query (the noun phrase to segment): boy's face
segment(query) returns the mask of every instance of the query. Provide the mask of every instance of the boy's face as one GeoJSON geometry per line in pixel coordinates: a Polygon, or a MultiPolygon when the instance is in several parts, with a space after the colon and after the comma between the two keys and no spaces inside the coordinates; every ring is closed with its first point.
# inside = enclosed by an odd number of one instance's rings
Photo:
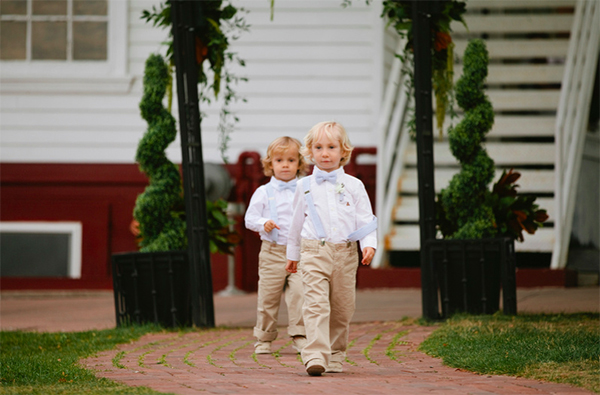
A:
{"type": "Polygon", "coordinates": [[[274,176],[278,180],[286,182],[293,180],[296,176],[298,170],[299,162],[299,152],[297,147],[289,147],[286,151],[280,152],[274,155],[272,161],[272,165],[274,176]]]}
{"type": "Polygon", "coordinates": [[[311,148],[311,156],[317,167],[323,171],[330,172],[339,168],[342,156],[342,152],[341,145],[339,140],[332,140],[324,133],[322,133],[318,140],[315,140],[311,148]]]}

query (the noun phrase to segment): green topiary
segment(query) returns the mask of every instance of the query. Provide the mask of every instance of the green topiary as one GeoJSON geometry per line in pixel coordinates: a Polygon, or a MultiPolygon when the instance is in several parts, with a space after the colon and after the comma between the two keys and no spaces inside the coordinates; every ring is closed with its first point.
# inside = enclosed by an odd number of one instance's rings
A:
{"type": "Polygon", "coordinates": [[[454,176],[446,189],[442,190],[438,197],[437,211],[438,225],[445,238],[466,239],[477,239],[495,236],[496,232],[493,209],[488,205],[488,184],[493,180],[495,168],[493,161],[481,145],[483,137],[491,130],[494,119],[493,107],[483,91],[485,78],[487,77],[488,53],[484,42],[478,39],[470,41],[465,51],[463,73],[456,85],[456,97],[458,105],[464,110],[464,119],[449,131],[450,150],[460,163],[461,171],[454,176]]]}
{"type": "Polygon", "coordinates": [[[183,250],[187,245],[185,214],[182,185],[179,170],[165,155],[165,151],[169,144],[175,140],[177,132],[175,119],[162,104],[170,76],[167,64],[160,55],[153,54],[146,60],[144,76],[144,94],[139,106],[143,118],[148,122],[148,129],[138,145],[136,160],[139,164],[140,170],[148,176],[150,184],[137,198],[133,214],[134,218],[139,224],[139,234],[141,251],[145,252],[160,251],[183,250]]]}

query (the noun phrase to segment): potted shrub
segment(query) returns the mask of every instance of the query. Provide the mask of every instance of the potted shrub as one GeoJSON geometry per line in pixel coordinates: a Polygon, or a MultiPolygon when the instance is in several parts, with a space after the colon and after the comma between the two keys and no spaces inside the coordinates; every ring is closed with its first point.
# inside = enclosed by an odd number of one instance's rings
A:
{"type": "Polygon", "coordinates": [[[491,129],[494,119],[493,107],[482,89],[487,76],[488,54],[483,40],[471,40],[465,50],[463,74],[456,84],[456,97],[458,105],[464,110],[464,119],[448,132],[451,152],[460,163],[461,170],[451,180],[447,188],[443,189],[436,199],[436,217],[437,227],[444,239],[426,242],[425,250],[433,263],[441,296],[442,316],[446,317],[456,312],[466,312],[476,314],[490,314],[499,310],[501,284],[503,291],[503,309],[505,314],[516,314],[516,293],[514,239],[523,241],[522,230],[532,233],[547,219],[547,213],[534,205],[535,197],[518,197],[515,183],[521,174],[512,171],[504,172],[491,191],[487,188],[494,178],[495,165],[482,145],[483,138],[491,129]]]}
{"type": "MultiPolygon", "coordinates": [[[[132,228],[138,237],[140,252],[113,255],[113,278],[115,297],[115,305],[118,325],[129,322],[153,322],[168,326],[178,326],[191,324],[192,303],[190,289],[190,264],[188,260],[186,223],[182,184],[178,168],[167,159],[164,151],[177,135],[175,120],[162,103],[165,93],[169,93],[169,109],[171,96],[171,74],[173,49],[171,41],[167,50],[168,62],[158,55],[151,55],[147,60],[144,75],[144,95],[140,105],[141,114],[148,124],[148,130],[139,145],[136,157],[142,171],[148,176],[150,184],[136,201],[132,228]]],[[[196,38],[196,61],[198,65],[198,82],[204,90],[213,90],[215,97],[219,95],[222,75],[225,82],[224,105],[220,119],[221,145],[223,158],[231,125],[228,104],[237,98],[230,85],[238,80],[225,69],[224,63],[235,60],[243,64],[234,54],[227,52],[228,46],[227,36],[221,24],[228,23],[232,29],[244,29],[244,20],[235,16],[237,9],[230,5],[222,6],[221,0],[201,5],[202,11],[194,31],[196,38]],[[215,82],[209,83],[201,64],[207,58],[215,82]]],[[[233,248],[239,241],[239,236],[232,230],[230,221],[226,214],[227,203],[222,200],[214,202],[206,201],[208,235],[211,252],[232,253],[233,248]]],[[[171,4],[168,0],[157,9],[153,7],[151,12],[144,11],[141,17],[161,27],[171,27],[171,4]]],[[[203,101],[209,101],[208,96],[199,94],[203,101]]]]}
{"type": "MultiPolygon", "coordinates": [[[[144,93],[140,105],[141,114],[148,124],[148,129],[138,145],[136,156],[141,171],[148,175],[149,185],[138,197],[133,213],[132,229],[138,240],[140,252],[113,254],[113,277],[117,325],[129,322],[153,322],[168,326],[188,325],[190,321],[190,305],[186,226],[182,183],[178,167],[166,157],[165,150],[175,139],[177,134],[175,119],[162,103],[170,78],[168,67],[164,59],[159,55],[153,54],[146,60],[144,78],[144,93]]],[[[226,215],[227,203],[222,199],[215,202],[207,202],[208,220],[211,252],[232,253],[232,249],[239,241],[238,235],[229,229],[230,222],[226,215]]]]}

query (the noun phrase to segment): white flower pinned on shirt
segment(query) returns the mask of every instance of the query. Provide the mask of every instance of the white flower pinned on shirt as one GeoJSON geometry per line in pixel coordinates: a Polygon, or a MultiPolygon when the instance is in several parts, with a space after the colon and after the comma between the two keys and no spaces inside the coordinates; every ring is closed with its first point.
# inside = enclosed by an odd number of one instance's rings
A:
{"type": "Polygon", "coordinates": [[[335,186],[335,191],[339,196],[339,201],[342,202],[344,198],[345,194],[345,185],[342,183],[337,183],[335,186]]]}

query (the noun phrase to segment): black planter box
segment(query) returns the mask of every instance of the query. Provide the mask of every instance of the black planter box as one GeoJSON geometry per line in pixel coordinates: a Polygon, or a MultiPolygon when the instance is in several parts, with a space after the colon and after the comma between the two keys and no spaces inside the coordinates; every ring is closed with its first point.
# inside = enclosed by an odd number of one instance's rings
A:
{"type": "Polygon", "coordinates": [[[189,268],[187,251],[171,251],[146,253],[137,252],[117,254],[112,256],[113,282],[117,326],[125,325],[133,323],[153,323],[168,327],[186,326],[191,324],[191,301],[189,281],[189,268]]]}
{"type": "Polygon", "coordinates": [[[502,289],[504,314],[516,314],[516,276],[514,242],[511,238],[497,238],[493,239],[469,240],[430,240],[425,243],[426,260],[432,269],[434,284],[426,289],[432,289],[436,294],[434,298],[430,298],[436,305],[431,307],[428,311],[437,311],[441,318],[447,318],[455,313],[462,312],[473,314],[492,314],[500,310],[500,289],[502,289]]]}

